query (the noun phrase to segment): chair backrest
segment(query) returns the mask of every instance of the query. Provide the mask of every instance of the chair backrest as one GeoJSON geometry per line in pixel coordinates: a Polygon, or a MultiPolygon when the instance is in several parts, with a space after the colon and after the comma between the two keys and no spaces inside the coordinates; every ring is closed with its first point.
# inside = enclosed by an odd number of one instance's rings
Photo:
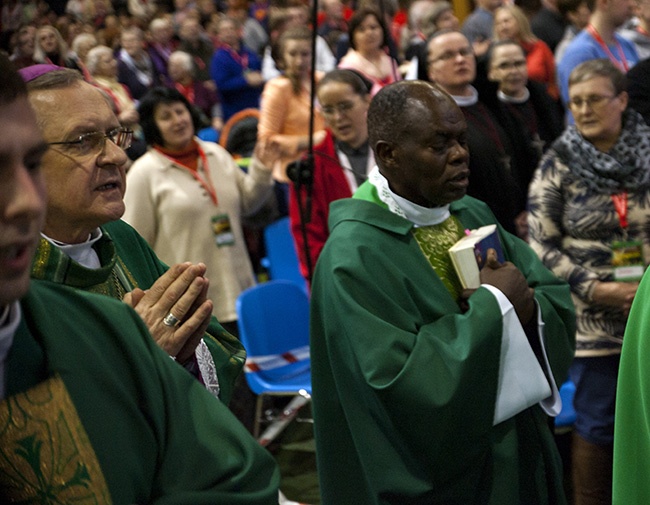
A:
{"type": "Polygon", "coordinates": [[[252,156],[257,139],[257,131],[260,113],[258,109],[250,108],[238,112],[227,121],[222,130],[219,140],[220,145],[236,158],[248,158],[252,156]]]}
{"type": "Polygon", "coordinates": [[[575,385],[571,380],[567,380],[561,387],[559,392],[562,402],[562,409],[559,415],[555,419],[555,427],[557,428],[573,426],[576,420],[576,415],[573,403],[575,392],[575,385]]]}
{"type": "Polygon", "coordinates": [[[252,287],[241,293],[236,302],[240,338],[251,361],[260,367],[258,371],[270,377],[288,376],[300,373],[310,367],[309,354],[309,300],[305,291],[297,285],[289,281],[280,280],[266,282],[252,287]]]}
{"type": "Polygon", "coordinates": [[[269,270],[269,277],[273,280],[289,280],[307,291],[307,284],[300,272],[299,262],[293,238],[291,234],[289,218],[284,217],[265,227],[264,232],[264,236],[266,251],[266,258],[265,265],[269,270]]]}

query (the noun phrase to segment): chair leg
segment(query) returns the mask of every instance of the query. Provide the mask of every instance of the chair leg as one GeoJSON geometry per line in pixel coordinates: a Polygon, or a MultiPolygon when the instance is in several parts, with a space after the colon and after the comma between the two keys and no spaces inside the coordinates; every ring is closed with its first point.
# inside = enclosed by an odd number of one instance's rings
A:
{"type": "Polygon", "coordinates": [[[261,414],[262,416],[263,400],[265,395],[262,393],[257,396],[256,403],[255,415],[254,424],[254,438],[258,438],[260,434],[261,414]]]}

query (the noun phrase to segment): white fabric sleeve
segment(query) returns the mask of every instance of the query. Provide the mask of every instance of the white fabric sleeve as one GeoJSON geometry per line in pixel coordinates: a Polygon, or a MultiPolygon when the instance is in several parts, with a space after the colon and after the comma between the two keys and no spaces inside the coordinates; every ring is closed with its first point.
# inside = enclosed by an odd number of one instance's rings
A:
{"type": "Polygon", "coordinates": [[[538,331],[546,369],[551,382],[550,384],[531,347],[513,306],[504,294],[494,286],[483,284],[480,286],[489,290],[495,297],[500,307],[503,319],[499,374],[493,424],[496,425],[516,415],[526,409],[538,403],[547,414],[553,416],[557,415],[561,409],[561,402],[558,390],[552,375],[545,349],[543,337],[543,322],[538,308],[538,331]]]}
{"type": "Polygon", "coordinates": [[[213,358],[205,341],[202,339],[199,343],[195,351],[195,355],[202,380],[207,390],[219,399],[220,390],[220,386],[213,358]]]}

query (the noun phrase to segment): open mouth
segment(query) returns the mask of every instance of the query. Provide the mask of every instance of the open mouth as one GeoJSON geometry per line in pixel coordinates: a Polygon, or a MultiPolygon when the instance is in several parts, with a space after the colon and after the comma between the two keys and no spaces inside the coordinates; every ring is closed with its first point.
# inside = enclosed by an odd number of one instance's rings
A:
{"type": "Polygon", "coordinates": [[[449,182],[455,185],[461,185],[466,186],[469,182],[469,171],[464,171],[449,179],[449,182]]]}

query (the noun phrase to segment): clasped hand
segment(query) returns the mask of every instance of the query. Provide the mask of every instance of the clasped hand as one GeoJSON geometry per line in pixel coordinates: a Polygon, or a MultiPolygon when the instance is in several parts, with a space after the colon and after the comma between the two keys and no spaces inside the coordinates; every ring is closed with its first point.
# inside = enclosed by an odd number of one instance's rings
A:
{"type": "MultiPolygon", "coordinates": [[[[506,296],[513,306],[520,321],[524,325],[530,322],[535,312],[534,289],[528,286],[526,279],[519,269],[511,262],[499,263],[495,249],[489,249],[487,253],[486,262],[480,272],[480,277],[481,283],[489,284],[497,288],[506,296]]],[[[467,299],[475,291],[473,290],[465,290],[460,298],[467,299]]]]}
{"type": "Polygon", "coordinates": [[[182,364],[191,359],[210,322],[213,306],[212,302],[206,298],[209,282],[204,276],[207,267],[202,263],[194,264],[188,263],[176,264],[165,273],[147,290],[137,288],[125,295],[123,301],[132,307],[143,320],[157,344],[171,356],[175,357],[182,364]],[[174,326],[168,326],[162,322],[170,312],[179,322],[174,326]]]}

